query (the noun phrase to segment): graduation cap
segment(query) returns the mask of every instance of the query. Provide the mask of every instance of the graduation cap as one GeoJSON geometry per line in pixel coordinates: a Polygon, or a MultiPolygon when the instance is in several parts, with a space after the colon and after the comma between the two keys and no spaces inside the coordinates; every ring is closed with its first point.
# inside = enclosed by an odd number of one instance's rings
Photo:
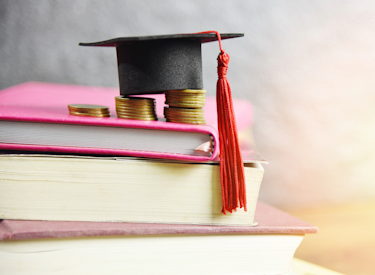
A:
{"type": "MultiPolygon", "coordinates": [[[[203,89],[201,48],[201,44],[217,40],[216,34],[211,33],[209,34],[182,34],[117,38],[99,42],[89,43],[81,43],[78,45],[86,46],[116,47],[117,54],[120,91],[120,95],[132,95],[156,93],[162,93],[167,90],[203,89]]],[[[243,36],[243,34],[222,34],[222,39],[234,38],[243,36]]]]}
{"type": "Polygon", "coordinates": [[[217,85],[217,97],[218,123],[220,147],[220,169],[223,204],[222,213],[235,211],[239,207],[246,209],[246,195],[243,164],[238,142],[237,129],[235,120],[230,86],[226,76],[230,56],[222,49],[221,40],[232,38],[241,37],[245,35],[240,33],[221,34],[215,31],[207,31],[198,33],[132,37],[124,37],[90,43],[79,43],[80,46],[116,47],[120,88],[120,94],[124,96],[157,93],[163,93],[170,90],[203,89],[201,47],[202,43],[218,41],[220,48],[218,59],[218,71],[219,79],[217,85]]]}

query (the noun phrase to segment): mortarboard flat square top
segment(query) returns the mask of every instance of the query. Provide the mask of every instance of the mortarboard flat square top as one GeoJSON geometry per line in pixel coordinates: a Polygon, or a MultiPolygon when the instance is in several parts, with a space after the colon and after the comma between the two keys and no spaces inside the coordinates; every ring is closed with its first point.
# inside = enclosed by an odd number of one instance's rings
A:
{"type": "MultiPolygon", "coordinates": [[[[218,40],[216,34],[181,34],[150,36],[130,37],[124,37],[91,43],[80,43],[81,46],[93,46],[116,47],[117,53],[120,90],[120,95],[132,95],[156,93],[162,93],[168,90],[203,89],[201,48],[201,44],[218,40]]],[[[237,32],[230,34],[221,34],[221,39],[226,39],[240,37],[245,35],[237,32]]]]}

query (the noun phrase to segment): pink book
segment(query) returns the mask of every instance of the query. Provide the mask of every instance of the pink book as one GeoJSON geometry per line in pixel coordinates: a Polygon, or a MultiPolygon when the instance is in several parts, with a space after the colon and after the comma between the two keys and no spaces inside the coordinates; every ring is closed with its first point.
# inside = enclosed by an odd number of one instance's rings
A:
{"type": "Polygon", "coordinates": [[[103,222],[79,222],[57,221],[38,221],[16,220],[2,220],[0,223],[0,240],[6,240],[10,239],[14,240],[29,239],[58,238],[79,237],[102,236],[144,235],[159,235],[182,234],[199,234],[203,235],[208,234],[291,234],[296,235],[313,234],[318,232],[318,228],[265,203],[258,201],[255,214],[255,219],[258,223],[258,226],[220,226],[198,225],[164,224],[121,223],[103,222]]]}
{"type": "MultiPolygon", "coordinates": [[[[216,102],[214,97],[206,97],[205,115],[206,125],[196,125],[166,122],[163,117],[164,95],[146,95],[156,99],[156,110],[159,121],[142,121],[117,118],[115,107],[115,96],[119,96],[119,90],[114,88],[105,88],[48,83],[28,82],[0,91],[0,150],[8,150],[81,154],[113,155],[141,157],[163,158],[192,161],[208,161],[217,159],[219,151],[218,143],[216,102]],[[111,116],[101,118],[69,115],[67,104],[92,104],[109,106],[111,116]]],[[[252,123],[252,106],[247,100],[234,100],[238,131],[249,129],[252,123]]],[[[248,145],[244,143],[244,158],[250,160],[259,158],[248,145]]]]}
{"type": "Polygon", "coordinates": [[[318,233],[318,228],[263,203],[259,202],[257,207],[256,216],[260,226],[253,227],[153,224],[124,223],[63,222],[4,220],[0,223],[0,273],[23,275],[36,274],[40,275],[61,274],[144,274],[159,275],[218,274],[224,275],[243,274],[262,275],[267,274],[292,275],[291,266],[294,254],[305,234],[318,233]]]}

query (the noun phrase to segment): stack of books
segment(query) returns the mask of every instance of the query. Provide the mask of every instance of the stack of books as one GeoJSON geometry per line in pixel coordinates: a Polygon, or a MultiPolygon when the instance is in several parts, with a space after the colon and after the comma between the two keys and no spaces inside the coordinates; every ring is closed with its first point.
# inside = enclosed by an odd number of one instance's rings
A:
{"type": "MultiPolygon", "coordinates": [[[[317,233],[317,228],[257,200],[263,175],[262,158],[246,143],[242,141],[246,181],[247,211],[239,210],[233,213],[222,214],[222,201],[219,171],[217,137],[216,122],[215,99],[207,98],[205,110],[206,125],[186,125],[161,121],[136,121],[112,117],[81,117],[69,115],[68,105],[80,103],[106,105],[114,114],[117,89],[63,85],[44,83],[26,83],[0,91],[0,215],[0,270],[0,274],[292,274],[290,268],[294,253],[306,233],[317,233]]],[[[247,134],[251,123],[251,105],[245,100],[234,101],[240,137],[247,134]]],[[[158,117],[163,111],[163,95],[153,95],[156,100],[158,117]]]]}

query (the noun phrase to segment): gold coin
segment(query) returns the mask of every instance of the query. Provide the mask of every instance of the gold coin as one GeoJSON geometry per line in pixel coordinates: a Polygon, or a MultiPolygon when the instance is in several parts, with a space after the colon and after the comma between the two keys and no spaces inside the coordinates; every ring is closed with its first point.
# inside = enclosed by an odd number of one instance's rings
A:
{"type": "Polygon", "coordinates": [[[194,99],[199,100],[205,99],[205,95],[203,94],[166,94],[166,97],[169,98],[190,98],[194,99]]]}
{"type": "Polygon", "coordinates": [[[157,115],[155,114],[138,114],[130,113],[120,112],[115,113],[118,115],[128,116],[137,117],[157,117],[157,115]]]}
{"type": "Polygon", "coordinates": [[[204,90],[200,90],[196,89],[198,90],[190,89],[187,89],[183,90],[170,90],[166,91],[166,94],[195,94],[204,94],[207,92],[204,90]]]}
{"type": "Polygon", "coordinates": [[[108,107],[104,109],[90,108],[77,108],[69,107],[68,109],[70,110],[84,112],[107,112],[109,111],[108,107]]]}
{"type": "Polygon", "coordinates": [[[164,107],[164,113],[177,114],[204,114],[204,112],[202,108],[193,108],[195,109],[188,108],[184,108],[168,107],[164,107]]]}
{"type": "Polygon", "coordinates": [[[138,111],[151,112],[155,112],[155,108],[151,108],[135,107],[130,107],[120,106],[116,106],[116,109],[123,110],[127,110],[136,112],[138,111]]]}
{"type": "Polygon", "coordinates": [[[186,103],[189,104],[203,104],[204,106],[205,102],[206,101],[192,101],[188,100],[172,99],[168,99],[167,97],[166,102],[186,103]]]}
{"type": "Polygon", "coordinates": [[[99,115],[103,114],[105,115],[109,115],[109,110],[107,106],[98,105],[82,104],[69,104],[68,107],[69,112],[79,113],[89,115],[99,115]]]}
{"type": "Polygon", "coordinates": [[[79,115],[94,116],[110,116],[110,113],[109,112],[103,113],[95,113],[83,112],[69,111],[70,114],[78,115],[79,113],[79,115]]]}
{"type": "Polygon", "coordinates": [[[141,120],[150,121],[157,120],[157,118],[145,118],[133,117],[118,115],[118,118],[126,119],[141,120]]]}
{"type": "Polygon", "coordinates": [[[156,104],[154,99],[136,100],[125,100],[128,98],[123,98],[125,99],[117,99],[114,101],[118,104],[130,105],[134,104],[141,105],[145,105],[147,106],[156,104]]]}
{"type": "Polygon", "coordinates": [[[151,114],[155,113],[155,110],[153,109],[134,108],[130,108],[118,106],[116,106],[116,110],[121,111],[133,113],[140,113],[151,114]]]}
{"type": "Polygon", "coordinates": [[[167,95],[166,98],[169,99],[180,99],[187,100],[200,101],[205,100],[205,95],[167,95]]]}
{"type": "Polygon", "coordinates": [[[202,117],[193,118],[185,117],[169,117],[169,116],[165,118],[169,119],[177,121],[176,120],[182,121],[186,120],[191,121],[201,121],[205,119],[202,117]]]}
{"type": "Polygon", "coordinates": [[[84,112],[99,113],[109,112],[109,110],[107,109],[85,109],[73,108],[69,108],[70,111],[84,112]]]}
{"type": "Polygon", "coordinates": [[[205,98],[205,94],[193,93],[168,93],[167,91],[166,96],[167,97],[184,97],[201,98],[205,98]]]}
{"type": "Polygon", "coordinates": [[[115,99],[117,102],[121,102],[127,104],[125,103],[130,103],[130,102],[135,104],[139,103],[140,104],[153,104],[155,103],[155,99],[151,98],[135,97],[128,97],[116,96],[115,99]]]}
{"type": "Polygon", "coordinates": [[[103,114],[92,114],[86,113],[74,112],[72,111],[68,113],[71,115],[80,116],[84,116],[99,117],[110,117],[110,114],[109,113],[103,114]]]}
{"type": "Polygon", "coordinates": [[[186,122],[201,122],[206,120],[200,118],[199,119],[189,118],[168,118],[170,117],[166,118],[167,120],[177,122],[183,121],[186,122]]]}
{"type": "Polygon", "coordinates": [[[116,110],[117,113],[129,114],[130,115],[132,114],[137,115],[141,115],[148,116],[153,115],[153,116],[157,114],[154,112],[134,112],[127,110],[116,110]]]}
{"type": "Polygon", "coordinates": [[[187,112],[180,112],[166,111],[165,109],[164,115],[168,116],[185,117],[195,116],[202,117],[204,116],[204,113],[198,112],[199,113],[187,112]]]}
{"type": "Polygon", "coordinates": [[[203,105],[205,104],[205,100],[193,100],[186,98],[166,98],[165,102],[180,102],[184,103],[199,104],[203,104],[203,105]]]}
{"type": "Polygon", "coordinates": [[[148,105],[132,104],[117,104],[116,102],[116,107],[124,108],[135,109],[153,110],[155,109],[155,105],[148,105]]]}
{"type": "Polygon", "coordinates": [[[170,101],[166,100],[168,101],[164,102],[170,106],[174,107],[191,108],[200,108],[204,107],[205,104],[203,103],[192,103],[182,102],[170,101]]]}
{"type": "Polygon", "coordinates": [[[165,104],[171,105],[172,104],[177,104],[181,105],[185,104],[190,105],[201,105],[203,107],[205,105],[205,101],[196,101],[184,100],[180,100],[166,99],[165,102],[165,104]]]}
{"type": "Polygon", "coordinates": [[[177,113],[165,112],[164,115],[166,116],[183,117],[202,117],[205,115],[202,113],[196,113],[198,114],[190,113],[177,113]]]}
{"type": "Polygon", "coordinates": [[[197,122],[199,123],[192,122],[194,123],[186,122],[180,122],[168,121],[166,122],[175,123],[188,124],[203,125],[207,123],[204,122],[197,122]]]}
{"type": "Polygon", "coordinates": [[[130,108],[118,106],[116,106],[116,110],[123,111],[128,111],[136,113],[139,112],[139,113],[143,112],[148,113],[155,113],[155,110],[154,109],[140,108],[130,108]]]}
{"type": "Polygon", "coordinates": [[[206,124],[206,121],[202,120],[198,121],[194,121],[182,120],[170,120],[168,119],[165,121],[169,122],[178,123],[193,124],[206,124]]]}
{"type": "Polygon", "coordinates": [[[155,105],[147,105],[131,104],[117,104],[116,102],[116,109],[117,107],[121,108],[136,109],[150,110],[154,110],[155,109],[155,105]]]}
{"type": "Polygon", "coordinates": [[[118,117],[127,118],[131,118],[144,119],[148,120],[146,119],[154,120],[158,117],[154,116],[137,116],[122,114],[117,114],[118,117]]]}
{"type": "Polygon", "coordinates": [[[69,103],[68,108],[76,109],[89,110],[96,110],[103,111],[108,110],[108,107],[106,106],[101,105],[83,104],[70,104],[69,103]]]}
{"type": "Polygon", "coordinates": [[[154,108],[155,106],[155,104],[154,103],[150,104],[139,102],[122,102],[116,101],[116,106],[132,107],[145,108],[154,108]]]}
{"type": "Polygon", "coordinates": [[[115,98],[116,100],[127,101],[152,101],[156,100],[154,98],[140,97],[130,97],[120,96],[116,96],[115,98]]]}
{"type": "Polygon", "coordinates": [[[202,114],[172,114],[164,113],[165,117],[169,117],[182,118],[204,118],[204,115],[202,114]]]}
{"type": "Polygon", "coordinates": [[[189,117],[185,116],[183,117],[177,116],[165,116],[166,119],[175,120],[204,120],[204,117],[202,116],[187,116],[189,117]]]}
{"type": "Polygon", "coordinates": [[[156,115],[154,114],[148,115],[150,114],[132,114],[121,112],[117,112],[118,117],[119,115],[123,116],[132,117],[138,117],[143,118],[141,117],[148,118],[156,118],[156,115]]]}
{"type": "Polygon", "coordinates": [[[104,114],[109,114],[109,111],[97,111],[93,110],[85,111],[86,110],[82,111],[73,109],[69,109],[69,112],[73,112],[85,114],[94,114],[92,115],[99,114],[97,115],[104,114]]]}
{"type": "Polygon", "coordinates": [[[121,116],[117,116],[118,118],[127,119],[141,120],[150,121],[159,120],[156,118],[151,118],[135,117],[121,116]]]}
{"type": "Polygon", "coordinates": [[[205,124],[207,123],[203,120],[204,121],[180,121],[168,120],[168,119],[165,121],[175,123],[191,124],[198,124],[200,125],[205,124]]]}
{"type": "Polygon", "coordinates": [[[134,118],[130,117],[132,118],[118,116],[118,118],[123,119],[138,120],[151,121],[155,121],[159,119],[150,119],[138,118],[134,118]]]}

